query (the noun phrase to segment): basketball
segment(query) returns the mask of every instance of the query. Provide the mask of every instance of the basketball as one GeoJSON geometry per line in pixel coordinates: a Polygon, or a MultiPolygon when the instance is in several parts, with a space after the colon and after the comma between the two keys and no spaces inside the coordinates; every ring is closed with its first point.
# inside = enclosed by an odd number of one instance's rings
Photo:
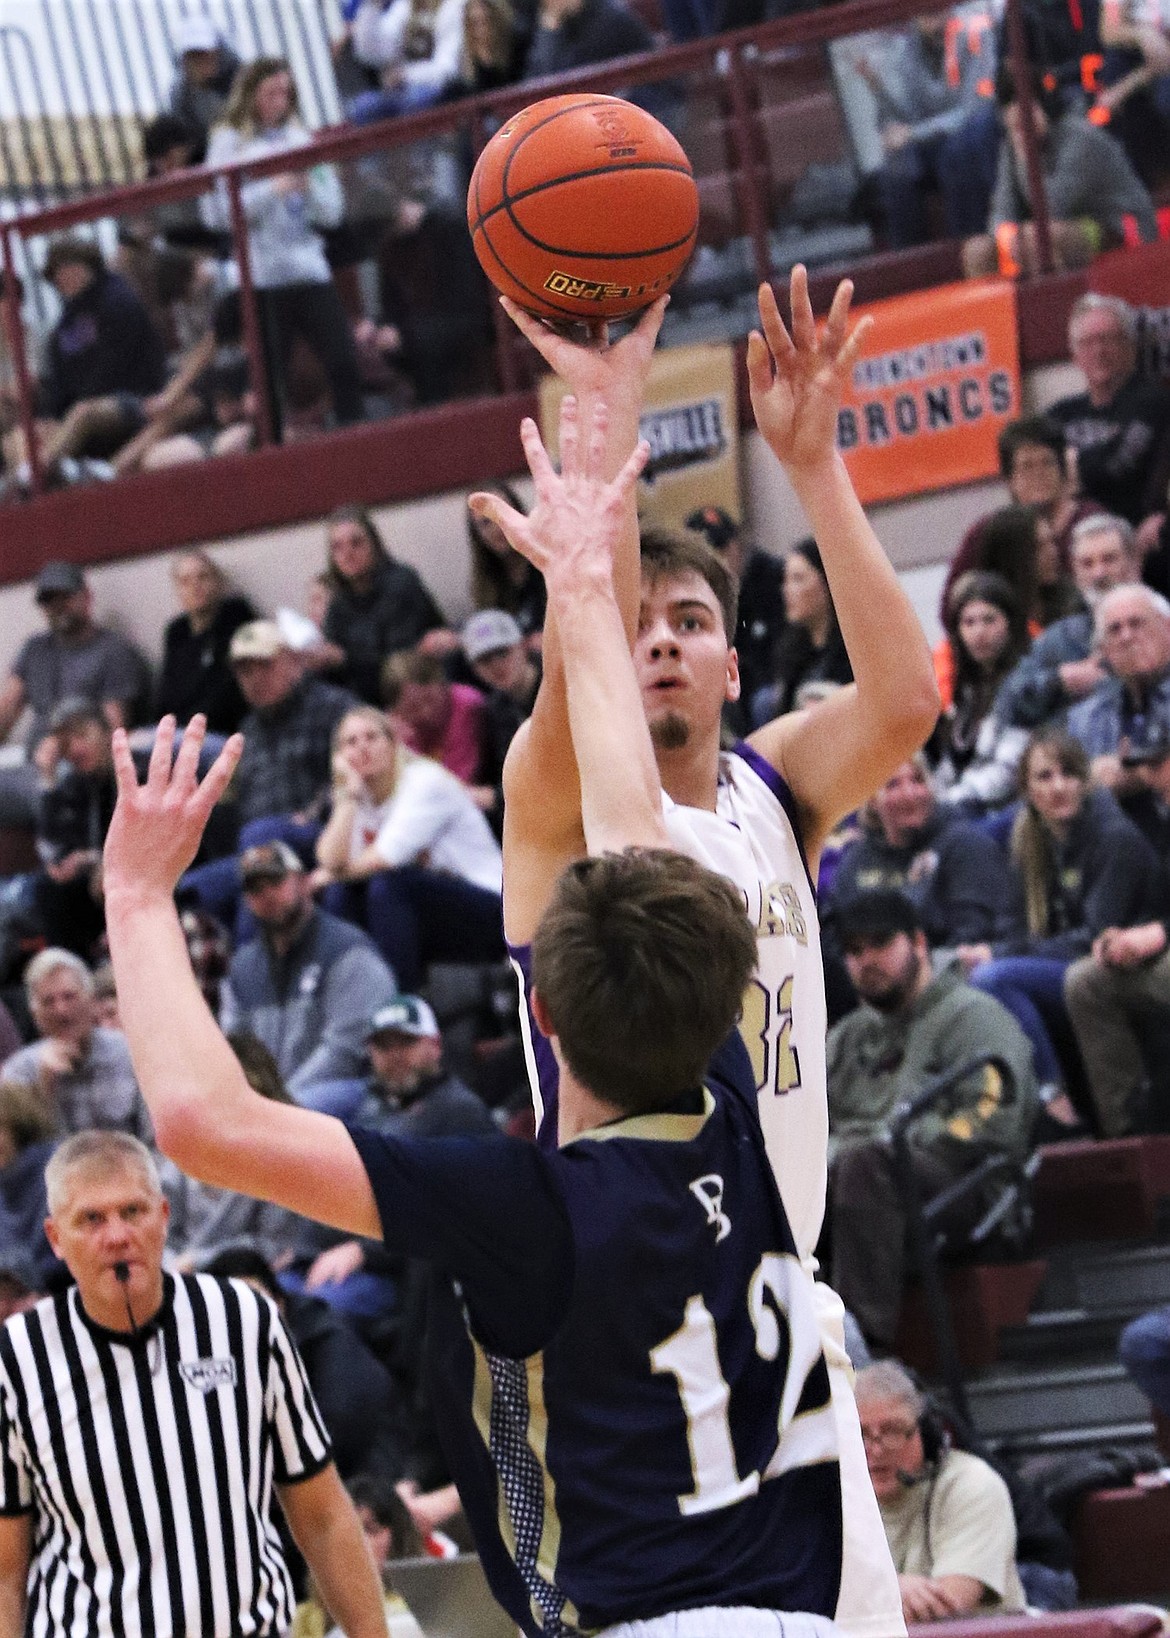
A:
{"type": "Polygon", "coordinates": [[[484,147],[472,176],[468,197],[468,221],[477,258],[497,290],[538,317],[568,321],[615,319],[637,312],[672,287],[694,247],[698,218],[698,193],[689,160],[674,136],[650,114],[622,99],[594,93],[556,96],[531,105],[509,119],[484,147]]]}

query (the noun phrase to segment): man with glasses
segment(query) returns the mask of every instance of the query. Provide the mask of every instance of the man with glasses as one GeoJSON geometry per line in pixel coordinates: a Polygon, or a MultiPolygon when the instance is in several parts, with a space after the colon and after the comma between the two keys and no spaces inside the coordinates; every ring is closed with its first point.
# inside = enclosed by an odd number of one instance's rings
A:
{"type": "Polygon", "coordinates": [[[910,1624],[978,1613],[1024,1611],[1025,1599],[1016,1564],[1017,1531],[1010,1494],[1003,1480],[988,1463],[971,1453],[952,1449],[909,1373],[892,1358],[864,1368],[856,1378],[856,1395],[866,1457],[898,1575],[905,1619],[910,1624]]]}

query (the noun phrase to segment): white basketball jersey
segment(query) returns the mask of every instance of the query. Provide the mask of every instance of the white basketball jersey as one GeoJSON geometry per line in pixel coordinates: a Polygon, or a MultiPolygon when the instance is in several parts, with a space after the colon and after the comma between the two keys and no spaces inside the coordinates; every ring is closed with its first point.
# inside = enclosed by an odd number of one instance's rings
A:
{"type": "Polygon", "coordinates": [[[716,811],[679,806],[664,794],[665,824],[676,847],[734,883],[741,891],[758,939],[759,967],[746,992],[740,1029],[755,1070],[761,1125],[799,1255],[810,1268],[825,1209],[828,1124],[825,1062],[826,1002],[815,896],[792,816],[792,796],[777,772],[745,743],[720,755],[716,811]]]}

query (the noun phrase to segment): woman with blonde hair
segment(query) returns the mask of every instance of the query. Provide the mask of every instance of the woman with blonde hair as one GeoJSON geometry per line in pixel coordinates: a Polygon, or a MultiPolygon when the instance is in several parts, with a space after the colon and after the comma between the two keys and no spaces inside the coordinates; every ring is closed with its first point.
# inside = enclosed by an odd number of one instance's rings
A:
{"type": "MultiPolygon", "coordinates": [[[[248,224],[249,259],[259,307],[276,431],[282,422],[276,385],[299,335],[319,360],[328,380],[336,420],[343,424],[361,420],[364,414],[358,358],[349,321],[334,283],[320,230],[338,227],[344,212],[344,192],[334,167],[320,164],[242,182],[241,199],[248,224]]],[[[286,60],[264,56],[240,69],[222,120],[211,132],[206,161],[208,167],[298,151],[311,140],[300,118],[295,85],[286,60]]],[[[200,203],[206,224],[217,231],[231,230],[228,191],[222,183],[200,203]]]]}
{"type": "Polygon", "coordinates": [[[1063,997],[1064,974],[1072,961],[1089,951],[1096,936],[1108,926],[1130,926],[1154,919],[1160,914],[1159,869],[1154,849],[1108,791],[1091,786],[1089,759],[1082,745],[1063,729],[1040,729],[1030,738],[1020,763],[1021,806],[1011,829],[1009,869],[1012,900],[1006,935],[993,944],[964,945],[957,952],[973,983],[1000,1001],[1017,1019],[1032,1044],[1038,1078],[1051,1116],[1067,1125],[1075,1122],[1075,1112],[1064,1096],[1068,1069],[1079,1071],[1079,1060],[1063,997]]]}
{"type": "Polygon", "coordinates": [[[417,988],[430,961],[474,962],[499,960],[504,954],[501,911],[502,863],[500,849],[485,818],[462,783],[439,764],[402,746],[387,718],[373,707],[361,706],[344,715],[333,736],[334,810],[317,843],[317,885],[325,887],[324,907],[365,927],[391,965],[402,990],[417,988]]]}

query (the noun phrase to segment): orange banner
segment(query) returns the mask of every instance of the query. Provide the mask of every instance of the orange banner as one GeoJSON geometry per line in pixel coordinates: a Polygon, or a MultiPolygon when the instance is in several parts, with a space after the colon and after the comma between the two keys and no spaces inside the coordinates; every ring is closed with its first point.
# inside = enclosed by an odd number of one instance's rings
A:
{"type": "Polygon", "coordinates": [[[995,475],[999,470],[997,438],[1006,422],[1020,415],[1019,355],[1014,286],[1004,280],[957,284],[876,303],[858,310],[872,314],[875,321],[853,370],[838,417],[838,443],[862,502],[873,503],[944,488],[995,475]]]}

